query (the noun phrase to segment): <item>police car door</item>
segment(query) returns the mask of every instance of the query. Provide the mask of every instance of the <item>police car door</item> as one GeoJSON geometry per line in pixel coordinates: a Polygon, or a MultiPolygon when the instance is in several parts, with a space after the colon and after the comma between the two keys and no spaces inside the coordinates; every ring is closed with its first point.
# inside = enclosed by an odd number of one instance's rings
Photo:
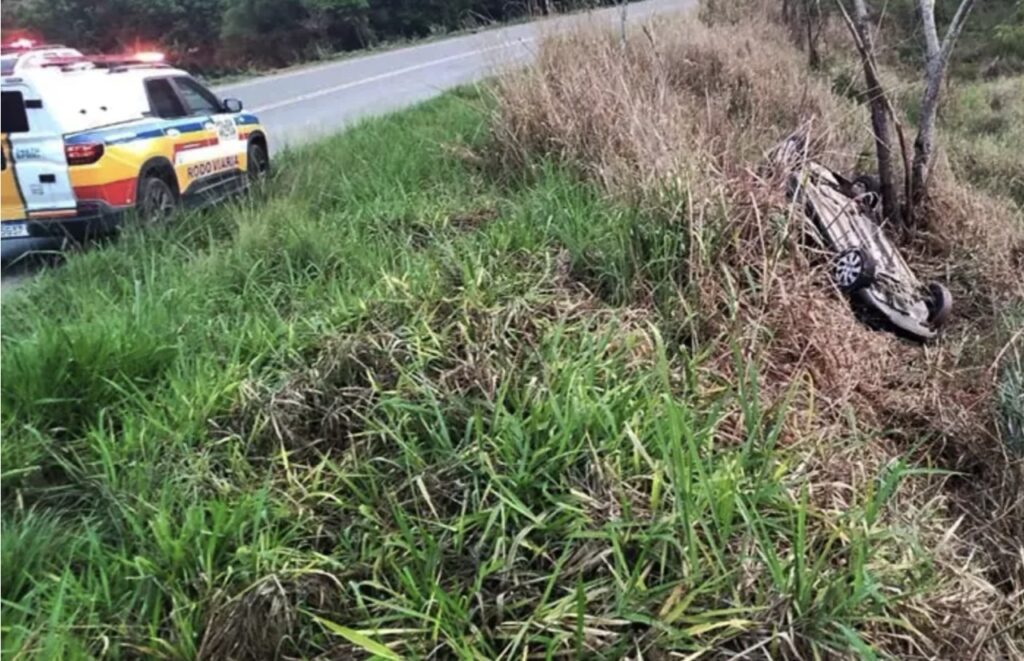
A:
{"type": "MultiPolygon", "coordinates": [[[[57,124],[33,89],[25,83],[12,83],[8,78],[3,86],[0,116],[5,143],[3,167],[13,170],[14,179],[28,217],[41,218],[75,215],[76,201],[69,177],[63,138],[57,124]]],[[[8,211],[8,200],[4,199],[5,219],[8,211]]]]}
{"type": "Polygon", "coordinates": [[[190,115],[202,119],[207,130],[213,134],[207,146],[188,155],[189,159],[195,159],[193,173],[199,178],[213,177],[221,180],[226,175],[243,175],[241,167],[246,149],[245,141],[240,140],[234,120],[235,114],[225,112],[219,99],[196,80],[188,76],[175,76],[173,81],[190,115]]]}

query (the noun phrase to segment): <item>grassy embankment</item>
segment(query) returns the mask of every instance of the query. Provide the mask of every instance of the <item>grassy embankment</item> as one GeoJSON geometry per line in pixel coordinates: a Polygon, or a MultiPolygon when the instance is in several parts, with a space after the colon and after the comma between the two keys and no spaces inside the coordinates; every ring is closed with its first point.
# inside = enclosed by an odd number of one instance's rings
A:
{"type": "Polygon", "coordinates": [[[816,119],[825,156],[847,166],[867,145],[860,110],[805,74],[801,57],[770,24],[733,26],[670,26],[634,35],[624,52],[611,36],[581,35],[545,43],[538,66],[485,92],[465,91],[347,132],[284,158],[267,192],[230,208],[186,217],[172,229],[130,234],[116,245],[71,258],[3,303],[3,643],[5,657],[66,658],[92,655],[227,658],[334,655],[509,657],[529,652],[617,656],[658,650],[735,652],[755,647],[775,657],[807,658],[814,653],[965,655],[999,658],[1020,652],[1019,467],[1006,455],[992,373],[1008,356],[1006,302],[1020,296],[1005,271],[1021,231],[1008,204],[950,182],[961,203],[991,210],[984,234],[965,217],[947,218],[954,242],[907,246],[918,269],[945,277],[965,304],[946,338],[926,351],[863,329],[829,287],[774,179],[755,176],[764,148],[804,119],[816,119]]]}

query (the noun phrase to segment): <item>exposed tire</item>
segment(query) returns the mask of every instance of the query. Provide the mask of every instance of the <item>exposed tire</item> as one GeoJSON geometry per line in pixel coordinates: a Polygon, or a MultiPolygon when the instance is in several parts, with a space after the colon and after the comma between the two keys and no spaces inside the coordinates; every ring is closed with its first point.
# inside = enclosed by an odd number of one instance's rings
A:
{"type": "Polygon", "coordinates": [[[266,148],[260,142],[250,141],[247,150],[247,176],[251,182],[260,180],[266,177],[270,169],[270,163],[266,148]]]}
{"type": "Polygon", "coordinates": [[[928,310],[928,321],[931,326],[936,329],[940,328],[947,322],[952,309],[952,297],[950,292],[945,286],[937,282],[933,282],[928,285],[930,297],[927,302],[928,310]]]}
{"type": "Polygon", "coordinates": [[[855,198],[857,198],[865,209],[873,211],[877,211],[881,205],[881,183],[878,177],[871,175],[859,175],[853,181],[851,188],[855,198]]]}
{"type": "Polygon", "coordinates": [[[833,281],[844,293],[852,293],[869,286],[874,282],[876,267],[874,260],[868,253],[860,249],[849,249],[839,254],[833,263],[832,274],[833,281]]]}
{"type": "Polygon", "coordinates": [[[147,174],[140,180],[137,201],[137,209],[140,219],[146,224],[158,224],[168,219],[178,207],[178,197],[166,180],[155,174],[147,174]]]}
{"type": "Polygon", "coordinates": [[[854,190],[863,193],[871,192],[870,193],[880,194],[881,190],[881,186],[880,179],[876,176],[863,174],[856,177],[853,181],[854,190]]]}

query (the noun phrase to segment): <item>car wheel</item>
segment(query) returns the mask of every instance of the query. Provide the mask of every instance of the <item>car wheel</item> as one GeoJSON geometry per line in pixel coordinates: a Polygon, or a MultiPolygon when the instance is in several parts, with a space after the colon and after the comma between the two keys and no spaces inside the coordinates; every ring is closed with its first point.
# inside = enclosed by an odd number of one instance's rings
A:
{"type": "Polygon", "coordinates": [[[146,223],[153,224],[164,221],[174,212],[178,204],[177,196],[168,183],[158,175],[146,175],[140,183],[137,207],[140,218],[146,223]]]}
{"type": "Polygon", "coordinates": [[[854,180],[852,186],[852,191],[866,209],[876,212],[881,205],[881,183],[878,177],[871,175],[859,175],[854,180]]]}
{"type": "Polygon", "coordinates": [[[835,284],[844,292],[851,293],[869,286],[874,282],[875,272],[875,262],[868,253],[860,249],[849,249],[838,255],[834,262],[832,270],[832,277],[835,284]]]}
{"type": "Polygon", "coordinates": [[[880,194],[881,190],[881,185],[880,180],[877,176],[863,174],[856,177],[853,182],[853,187],[855,191],[861,194],[871,192],[871,193],[880,194]]]}
{"type": "Polygon", "coordinates": [[[247,151],[247,175],[251,182],[263,178],[268,174],[270,166],[269,158],[266,149],[262,144],[255,142],[250,142],[247,151]]]}
{"type": "Polygon", "coordinates": [[[928,321],[931,326],[936,329],[942,327],[947,321],[952,309],[952,295],[944,285],[934,282],[928,285],[930,297],[927,302],[928,310],[928,321]]]}

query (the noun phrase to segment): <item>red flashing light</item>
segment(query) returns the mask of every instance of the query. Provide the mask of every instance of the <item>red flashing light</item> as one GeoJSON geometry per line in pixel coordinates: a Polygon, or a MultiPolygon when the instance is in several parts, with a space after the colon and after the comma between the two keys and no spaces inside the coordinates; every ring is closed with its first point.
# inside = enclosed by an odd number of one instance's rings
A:
{"type": "Polygon", "coordinates": [[[104,145],[101,143],[83,143],[81,144],[71,144],[65,145],[65,154],[68,165],[84,165],[94,163],[100,159],[104,153],[104,145]]]}
{"type": "Polygon", "coordinates": [[[19,38],[12,41],[8,44],[9,47],[15,49],[29,49],[33,47],[37,43],[33,40],[28,38],[19,38]]]}

